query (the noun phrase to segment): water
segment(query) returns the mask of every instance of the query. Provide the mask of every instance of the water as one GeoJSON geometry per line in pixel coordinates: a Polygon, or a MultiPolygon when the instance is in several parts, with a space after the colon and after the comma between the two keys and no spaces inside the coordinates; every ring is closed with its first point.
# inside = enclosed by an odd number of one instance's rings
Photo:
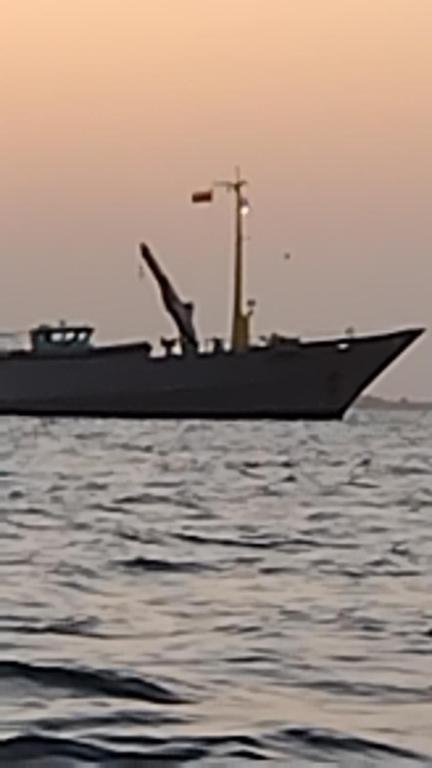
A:
{"type": "Polygon", "coordinates": [[[343,424],[235,423],[158,423],[3,419],[0,423],[0,765],[59,768],[86,766],[190,765],[203,767],[249,764],[259,760],[282,766],[432,766],[432,526],[432,414],[353,413],[343,424]]]}

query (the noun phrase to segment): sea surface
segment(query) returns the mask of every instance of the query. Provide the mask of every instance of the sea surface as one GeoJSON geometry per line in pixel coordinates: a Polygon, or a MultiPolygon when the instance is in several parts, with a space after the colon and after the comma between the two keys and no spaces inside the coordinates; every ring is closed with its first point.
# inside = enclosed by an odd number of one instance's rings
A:
{"type": "Polygon", "coordinates": [[[257,762],[283,766],[432,767],[432,414],[353,411],[343,424],[165,422],[8,419],[0,420],[0,767],[67,768],[74,766],[245,766],[257,762]]]}

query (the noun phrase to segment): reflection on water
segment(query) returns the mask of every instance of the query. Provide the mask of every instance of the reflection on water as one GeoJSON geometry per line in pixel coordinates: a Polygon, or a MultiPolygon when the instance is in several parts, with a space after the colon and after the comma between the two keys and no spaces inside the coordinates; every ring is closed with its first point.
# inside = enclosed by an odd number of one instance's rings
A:
{"type": "Polygon", "coordinates": [[[101,765],[180,764],[186,761],[204,767],[266,759],[275,764],[367,766],[432,765],[431,729],[432,593],[432,415],[353,413],[343,424],[124,422],[3,419],[0,423],[0,530],[2,542],[0,593],[0,764],[60,767],[101,765]]]}

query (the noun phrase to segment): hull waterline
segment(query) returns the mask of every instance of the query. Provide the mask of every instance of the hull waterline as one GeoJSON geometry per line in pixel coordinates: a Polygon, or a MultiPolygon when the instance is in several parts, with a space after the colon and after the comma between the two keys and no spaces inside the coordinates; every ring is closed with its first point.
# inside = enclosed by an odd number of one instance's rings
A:
{"type": "Polygon", "coordinates": [[[30,352],[14,353],[0,359],[0,415],[161,419],[276,419],[280,420],[311,419],[333,420],[341,418],[360,394],[423,333],[423,329],[408,329],[386,334],[302,343],[294,341],[268,347],[250,349],[245,353],[226,353],[174,356],[164,358],[148,357],[142,345],[122,345],[97,348],[71,356],[39,356],[30,352]]]}

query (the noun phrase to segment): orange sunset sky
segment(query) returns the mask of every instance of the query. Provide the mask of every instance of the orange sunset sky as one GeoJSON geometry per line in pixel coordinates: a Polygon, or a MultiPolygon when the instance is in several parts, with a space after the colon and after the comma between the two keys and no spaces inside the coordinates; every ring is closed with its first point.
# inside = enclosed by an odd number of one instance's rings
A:
{"type": "MultiPolygon", "coordinates": [[[[278,331],[306,336],[339,333],[353,325],[358,332],[389,330],[407,324],[432,326],[431,142],[432,128],[432,0],[0,0],[2,43],[0,49],[0,178],[1,328],[23,330],[32,324],[61,318],[95,323],[99,339],[157,338],[170,330],[151,279],[138,280],[138,242],[144,238],[153,246],[183,296],[194,300],[201,337],[228,332],[231,300],[232,244],[232,201],[222,192],[211,207],[192,207],[189,193],[231,173],[238,163],[250,182],[247,257],[248,294],[258,300],[254,332],[278,331]]],[[[381,380],[375,392],[432,399],[432,335],[426,336],[381,380]]]]}

